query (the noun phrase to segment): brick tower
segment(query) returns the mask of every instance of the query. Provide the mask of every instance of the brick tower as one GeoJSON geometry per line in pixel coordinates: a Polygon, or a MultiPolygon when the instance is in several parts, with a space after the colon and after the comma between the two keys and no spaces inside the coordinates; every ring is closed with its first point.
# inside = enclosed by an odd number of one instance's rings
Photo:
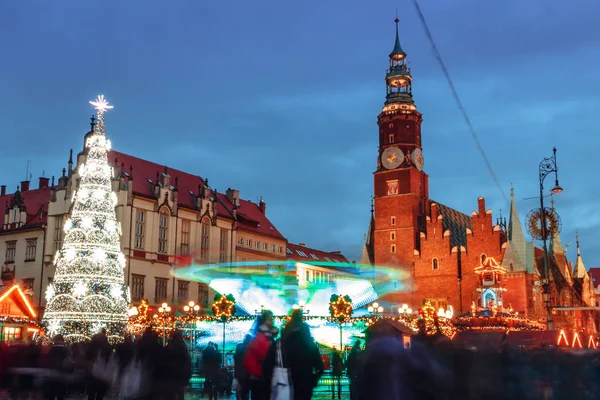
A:
{"type": "Polygon", "coordinates": [[[428,199],[428,176],[423,170],[423,158],[421,142],[421,128],[422,116],[415,106],[412,95],[412,79],[411,72],[406,63],[406,54],[401,47],[398,32],[398,19],[396,19],[396,34],[394,47],[389,56],[390,66],[385,78],[386,82],[386,100],[382,110],[378,117],[379,135],[379,148],[377,169],[374,175],[374,185],[375,219],[373,236],[374,264],[382,266],[391,266],[412,269],[414,254],[420,247],[420,232],[425,231],[428,199]]]}

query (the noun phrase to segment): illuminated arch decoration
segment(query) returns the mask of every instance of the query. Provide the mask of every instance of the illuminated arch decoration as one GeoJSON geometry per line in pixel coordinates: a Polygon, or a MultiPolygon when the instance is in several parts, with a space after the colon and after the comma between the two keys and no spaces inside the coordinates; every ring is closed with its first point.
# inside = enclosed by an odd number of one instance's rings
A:
{"type": "Polygon", "coordinates": [[[575,332],[573,338],[572,344],[571,347],[574,348],[583,348],[579,335],[577,332],[575,332]]]}
{"type": "Polygon", "coordinates": [[[557,345],[560,346],[562,342],[565,346],[569,346],[569,342],[567,338],[566,334],[564,330],[561,330],[559,334],[559,337],[557,341],[557,345]]]}

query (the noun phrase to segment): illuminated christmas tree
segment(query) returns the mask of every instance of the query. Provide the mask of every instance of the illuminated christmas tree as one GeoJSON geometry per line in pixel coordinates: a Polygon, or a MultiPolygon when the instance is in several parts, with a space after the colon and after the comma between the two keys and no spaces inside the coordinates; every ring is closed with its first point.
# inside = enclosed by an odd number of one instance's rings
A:
{"type": "Polygon", "coordinates": [[[100,95],[92,104],[97,111],[97,122],[91,134],[87,138],[85,145],[87,157],[85,163],[79,166],[80,184],[73,194],[71,212],[64,226],[65,235],[62,247],[55,256],[56,270],[52,284],[48,286],[46,293],[47,304],[43,320],[48,336],[52,337],[57,334],[62,334],[67,341],[74,342],[87,340],[105,328],[111,342],[119,341],[123,336],[128,318],[129,291],[124,282],[125,258],[120,248],[121,227],[116,218],[115,207],[118,199],[111,187],[112,169],[107,160],[107,152],[110,148],[110,141],[105,138],[104,112],[113,107],[100,95]]]}

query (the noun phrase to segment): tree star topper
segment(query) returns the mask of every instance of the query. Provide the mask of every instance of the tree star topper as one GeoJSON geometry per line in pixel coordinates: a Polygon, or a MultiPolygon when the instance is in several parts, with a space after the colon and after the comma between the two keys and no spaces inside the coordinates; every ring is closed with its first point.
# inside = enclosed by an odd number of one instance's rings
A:
{"type": "Polygon", "coordinates": [[[95,101],[90,101],[89,103],[94,106],[94,108],[98,111],[99,115],[101,112],[102,114],[107,110],[114,108],[113,106],[109,104],[107,100],[105,100],[104,95],[99,95],[96,99],[95,101]]]}

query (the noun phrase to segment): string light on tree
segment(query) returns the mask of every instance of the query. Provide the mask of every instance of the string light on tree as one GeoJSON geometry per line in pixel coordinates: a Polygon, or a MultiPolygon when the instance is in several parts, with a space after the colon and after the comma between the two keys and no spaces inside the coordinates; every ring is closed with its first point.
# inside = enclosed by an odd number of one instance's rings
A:
{"type": "Polygon", "coordinates": [[[104,113],[113,108],[102,95],[91,103],[97,111],[97,121],[86,141],[85,160],[79,167],[79,186],[74,192],[69,218],[63,227],[65,233],[62,247],[57,253],[55,259],[56,270],[53,282],[46,291],[47,305],[43,320],[50,337],[60,333],[70,342],[87,340],[101,329],[106,329],[110,340],[114,342],[122,340],[128,317],[128,291],[124,283],[125,258],[121,251],[120,236],[115,210],[116,196],[112,190],[112,170],[107,160],[107,152],[111,146],[105,135],[104,113]]]}

